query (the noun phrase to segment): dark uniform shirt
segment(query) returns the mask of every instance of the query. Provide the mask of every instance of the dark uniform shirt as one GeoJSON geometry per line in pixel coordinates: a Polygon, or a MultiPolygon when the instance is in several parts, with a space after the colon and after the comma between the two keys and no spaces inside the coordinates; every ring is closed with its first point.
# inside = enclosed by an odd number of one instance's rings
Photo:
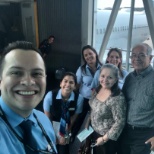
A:
{"type": "Polygon", "coordinates": [[[42,55],[46,55],[50,53],[48,52],[51,52],[52,48],[52,46],[49,42],[48,44],[48,39],[46,39],[40,43],[39,47],[40,51],[41,49],[42,55]]]}

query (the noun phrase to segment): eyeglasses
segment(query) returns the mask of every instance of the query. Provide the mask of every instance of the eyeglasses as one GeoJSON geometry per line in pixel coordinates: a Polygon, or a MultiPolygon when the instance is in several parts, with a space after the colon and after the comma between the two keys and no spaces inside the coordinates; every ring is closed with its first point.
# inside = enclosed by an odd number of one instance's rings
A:
{"type": "Polygon", "coordinates": [[[141,54],[137,55],[133,54],[129,57],[132,59],[138,58],[142,60],[146,59],[144,58],[148,56],[149,55],[141,54]]]}

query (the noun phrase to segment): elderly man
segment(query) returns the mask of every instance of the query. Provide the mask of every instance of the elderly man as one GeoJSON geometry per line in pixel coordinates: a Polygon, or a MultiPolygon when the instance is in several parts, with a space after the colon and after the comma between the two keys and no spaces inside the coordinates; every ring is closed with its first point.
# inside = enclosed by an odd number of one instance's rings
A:
{"type": "Polygon", "coordinates": [[[152,56],[151,54],[152,50],[149,45],[148,45],[144,43],[136,45],[132,50],[132,53],[130,57],[131,59],[132,64],[134,68],[134,71],[129,74],[126,78],[123,88],[123,92],[126,98],[127,106],[127,122],[120,139],[120,143],[119,150],[118,154],[150,154],[150,149],[154,151],[154,71],[150,63],[152,56]]]}
{"type": "Polygon", "coordinates": [[[34,109],[42,99],[44,95],[46,87],[46,80],[45,65],[43,59],[40,54],[38,50],[33,47],[31,43],[22,41],[18,41],[11,44],[7,47],[2,55],[0,63],[0,87],[1,91],[0,106],[0,153],[3,154],[41,154],[45,153],[47,154],[56,153],[56,149],[55,144],[56,141],[55,136],[50,120],[46,117],[44,113],[34,109]]]}

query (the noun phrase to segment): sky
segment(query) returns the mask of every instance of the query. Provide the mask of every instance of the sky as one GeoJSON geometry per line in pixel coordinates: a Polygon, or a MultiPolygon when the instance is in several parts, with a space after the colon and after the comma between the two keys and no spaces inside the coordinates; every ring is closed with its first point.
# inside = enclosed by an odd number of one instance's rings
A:
{"type": "MultiPolygon", "coordinates": [[[[98,9],[99,8],[112,7],[114,3],[115,0],[97,0],[98,9]]],[[[131,5],[131,0],[122,0],[121,5],[121,7],[130,7],[131,5]]],[[[135,7],[143,7],[143,2],[142,1],[144,0],[135,0],[135,7]]]]}

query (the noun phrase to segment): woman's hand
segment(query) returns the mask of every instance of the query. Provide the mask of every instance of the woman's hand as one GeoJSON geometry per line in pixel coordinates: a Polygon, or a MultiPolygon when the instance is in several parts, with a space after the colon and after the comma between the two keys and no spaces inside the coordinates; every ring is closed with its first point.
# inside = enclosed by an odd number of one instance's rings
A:
{"type": "Polygon", "coordinates": [[[108,139],[107,135],[105,135],[102,137],[97,138],[96,142],[96,146],[98,146],[102,145],[108,141],[108,139]]]}
{"type": "Polygon", "coordinates": [[[63,138],[62,135],[59,139],[58,144],[63,145],[67,144],[66,143],[66,140],[64,136],[63,138]]]}
{"type": "Polygon", "coordinates": [[[100,137],[98,138],[97,138],[96,142],[96,146],[99,146],[104,144],[105,142],[103,138],[104,137],[100,137]]]}

